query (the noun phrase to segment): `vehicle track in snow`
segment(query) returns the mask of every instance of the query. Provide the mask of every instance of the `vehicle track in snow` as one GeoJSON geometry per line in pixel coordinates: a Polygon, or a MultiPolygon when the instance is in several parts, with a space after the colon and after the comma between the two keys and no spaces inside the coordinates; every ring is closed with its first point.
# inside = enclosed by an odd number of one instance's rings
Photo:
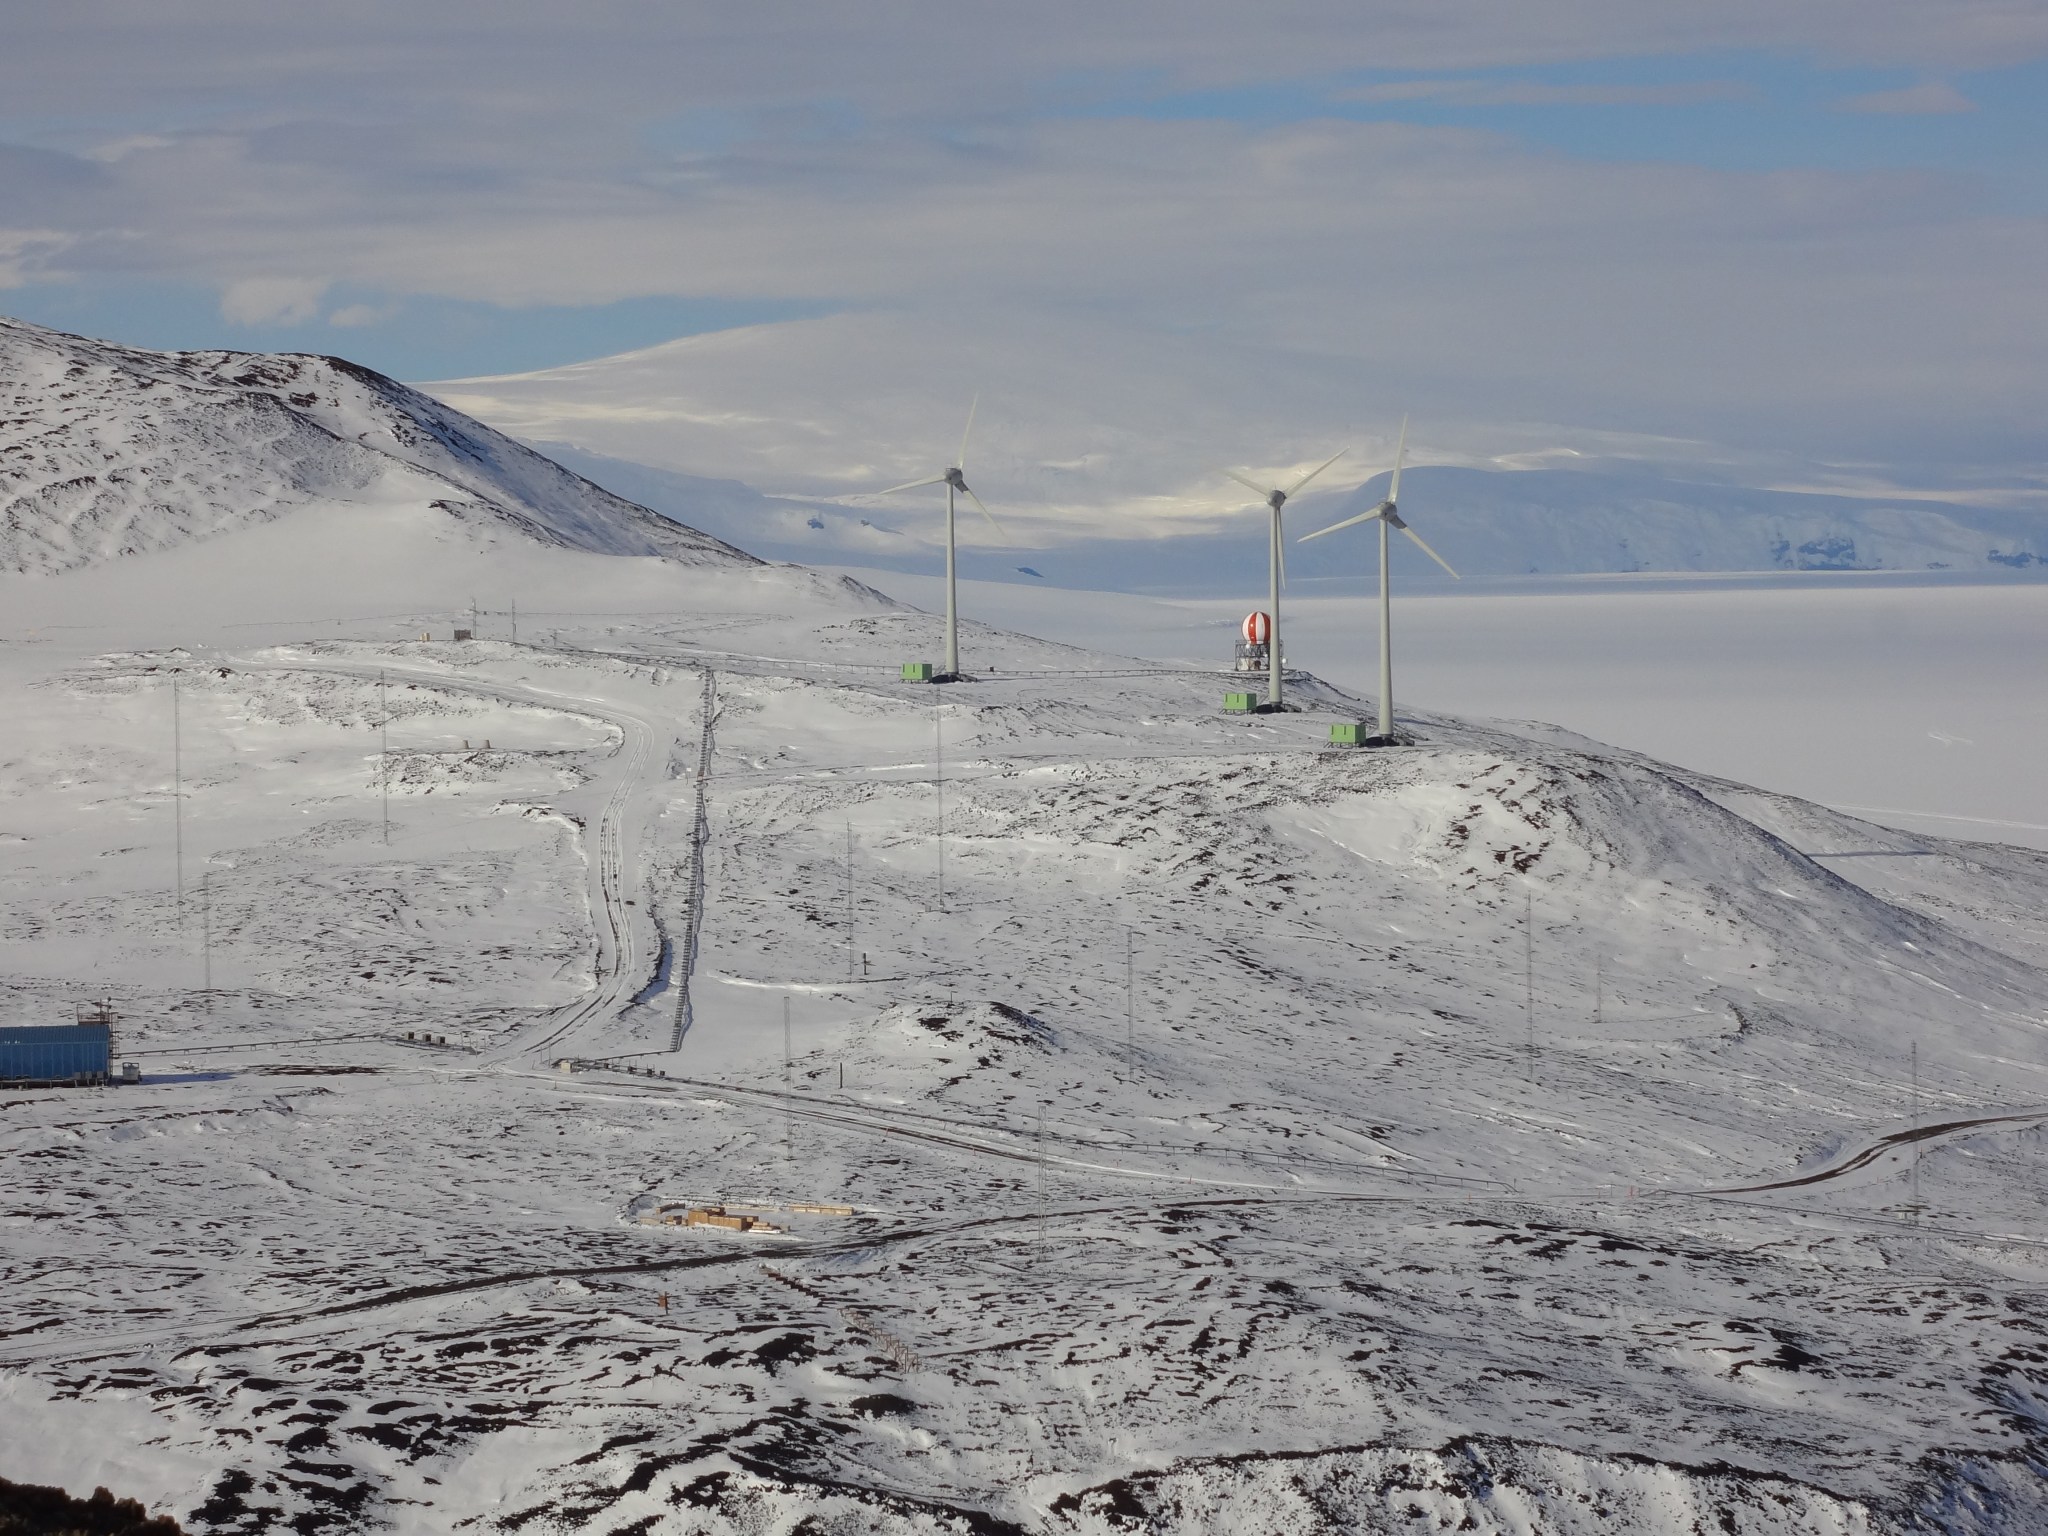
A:
{"type": "Polygon", "coordinates": [[[586,887],[593,941],[593,986],[584,996],[519,1029],[486,1051],[484,1061],[498,1065],[524,1054],[546,1050],[587,1025],[616,1015],[639,983],[645,942],[625,893],[638,885],[637,864],[625,825],[643,791],[656,727],[651,721],[607,701],[530,685],[458,678],[433,669],[320,661],[270,661],[223,655],[222,662],[248,672],[326,674],[374,684],[381,676],[447,692],[460,693],[599,720],[621,731],[621,746],[614,756],[618,776],[600,814],[586,854],[586,887]]]}
{"type": "Polygon", "coordinates": [[[1781,1191],[1825,1185],[1872,1165],[1887,1153],[1919,1143],[1944,1141],[1988,1125],[2048,1121],[2048,1107],[2025,1112],[2009,1112],[1948,1120],[1888,1133],[1818,1171],[1785,1179],[1700,1190],[1672,1191],[1676,1193],[1723,1196],[1781,1191]]]}

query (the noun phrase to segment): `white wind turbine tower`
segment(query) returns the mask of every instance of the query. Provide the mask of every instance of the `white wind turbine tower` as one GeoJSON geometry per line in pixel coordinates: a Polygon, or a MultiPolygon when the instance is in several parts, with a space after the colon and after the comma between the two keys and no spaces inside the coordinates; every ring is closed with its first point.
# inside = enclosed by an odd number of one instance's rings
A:
{"type": "Polygon", "coordinates": [[[1252,490],[1261,497],[1271,513],[1269,537],[1269,602],[1271,626],[1268,642],[1269,683],[1266,710],[1279,710],[1282,706],[1280,592],[1285,580],[1285,563],[1282,530],[1282,510],[1286,502],[1349,450],[1341,449],[1285,488],[1268,488],[1233,470],[1223,469],[1223,474],[1252,490]]]}
{"type": "Polygon", "coordinates": [[[1377,728],[1374,739],[1377,744],[1392,744],[1393,732],[1389,558],[1388,529],[1398,529],[1456,579],[1459,574],[1400,518],[1397,505],[1401,473],[1404,461],[1407,419],[1404,415],[1388,497],[1372,509],[1305,536],[1302,542],[1367,521],[1378,521],[1380,651],[1379,656],[1379,690],[1377,728]]]}
{"type": "Polygon", "coordinates": [[[971,404],[956,464],[937,475],[889,488],[876,494],[889,494],[941,484],[946,485],[946,599],[944,672],[936,681],[952,681],[959,677],[957,621],[956,556],[955,522],[956,495],[963,495],[977,507],[1000,537],[1007,537],[987,508],[965,482],[964,471],[967,444],[978,403],[978,393],[971,404]]]}

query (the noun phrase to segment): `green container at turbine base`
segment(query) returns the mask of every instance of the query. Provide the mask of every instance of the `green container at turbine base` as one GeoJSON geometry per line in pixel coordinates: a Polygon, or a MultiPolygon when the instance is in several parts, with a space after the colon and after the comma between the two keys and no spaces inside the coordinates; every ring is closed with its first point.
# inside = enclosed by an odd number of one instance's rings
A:
{"type": "Polygon", "coordinates": [[[901,679],[906,681],[923,682],[931,682],[935,674],[935,665],[928,662],[904,662],[901,667],[901,679]]]}
{"type": "Polygon", "coordinates": [[[1328,730],[1330,744],[1352,746],[1360,745],[1367,737],[1367,727],[1356,721],[1333,722],[1328,730]]]}
{"type": "Polygon", "coordinates": [[[1225,694],[1223,708],[1226,713],[1253,713],[1257,706],[1257,695],[1247,692],[1230,692],[1225,694]]]}

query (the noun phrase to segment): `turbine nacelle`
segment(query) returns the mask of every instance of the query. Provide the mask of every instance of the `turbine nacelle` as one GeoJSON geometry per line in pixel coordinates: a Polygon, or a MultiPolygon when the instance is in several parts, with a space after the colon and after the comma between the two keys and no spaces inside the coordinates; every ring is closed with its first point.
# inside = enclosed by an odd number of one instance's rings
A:
{"type": "Polygon", "coordinates": [[[873,494],[885,495],[927,487],[943,485],[970,501],[981,513],[999,537],[1007,538],[1000,525],[964,479],[964,465],[967,445],[978,403],[978,395],[970,409],[957,463],[938,474],[887,488],[873,494]]]}
{"type": "Polygon", "coordinates": [[[1299,543],[1367,522],[1379,521],[1389,528],[1401,531],[1426,554],[1454,578],[1459,578],[1459,573],[1408,526],[1398,513],[1397,502],[1400,480],[1405,458],[1406,419],[1404,418],[1388,497],[1371,509],[1304,536],[1299,543]]]}

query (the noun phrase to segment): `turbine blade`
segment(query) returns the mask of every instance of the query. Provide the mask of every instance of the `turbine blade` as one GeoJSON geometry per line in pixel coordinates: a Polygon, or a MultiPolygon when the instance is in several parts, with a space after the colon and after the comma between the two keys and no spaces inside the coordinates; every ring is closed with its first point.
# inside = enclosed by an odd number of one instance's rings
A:
{"type": "Polygon", "coordinates": [[[962,441],[956,466],[964,471],[968,439],[971,432],[978,404],[978,391],[972,399],[966,425],[963,431],[962,441]]]}
{"type": "Polygon", "coordinates": [[[968,498],[989,522],[998,535],[1007,541],[1007,535],[1001,526],[974,492],[963,485],[962,489],[968,498]]]}
{"type": "Polygon", "coordinates": [[[1400,530],[1449,573],[1456,579],[1460,579],[1458,573],[1418,535],[1410,528],[1403,524],[1400,530]]]}
{"type": "Polygon", "coordinates": [[[944,474],[903,484],[869,494],[893,494],[897,492],[946,483],[947,478],[944,474]]]}
{"type": "Polygon", "coordinates": [[[1272,494],[1270,489],[1231,469],[1226,468],[1219,471],[1224,475],[1254,491],[1263,501],[1272,494]]]}
{"type": "Polygon", "coordinates": [[[1348,445],[1299,478],[1292,486],[1287,488],[1287,493],[1290,497],[1296,494],[1312,480],[1332,465],[1348,451],[1348,445]]]}
{"type": "Polygon", "coordinates": [[[1365,522],[1377,519],[1381,514],[1381,506],[1351,517],[1302,537],[1296,542],[1303,542],[1365,522]]]}
{"type": "Polygon", "coordinates": [[[1392,476],[1389,493],[1387,499],[1391,503],[1398,504],[1398,496],[1401,474],[1405,458],[1405,440],[1408,418],[1405,413],[1402,422],[1397,450],[1397,457],[1392,476]]]}

